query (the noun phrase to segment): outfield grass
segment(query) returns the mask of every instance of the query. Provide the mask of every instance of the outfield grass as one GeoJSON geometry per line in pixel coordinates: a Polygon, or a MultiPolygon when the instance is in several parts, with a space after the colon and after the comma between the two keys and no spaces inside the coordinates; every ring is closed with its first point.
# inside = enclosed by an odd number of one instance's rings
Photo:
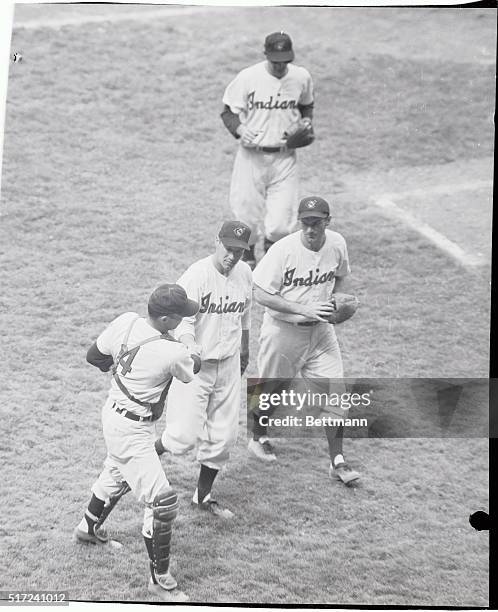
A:
{"type": "MultiPolygon", "coordinates": [[[[1,322],[5,372],[2,453],[5,477],[1,525],[6,563],[1,587],[71,588],[71,599],[149,601],[145,588],[146,558],[140,533],[141,509],[130,495],[122,501],[108,523],[124,550],[78,548],[70,541],[105,453],[98,416],[110,381],[85,364],[86,349],[109,320],[126,309],[143,312],[146,298],[157,283],[175,280],[192,261],[208,253],[221,220],[229,215],[227,196],[235,145],[219,120],[223,88],[239,68],[259,59],[264,34],[281,27],[293,34],[299,61],[311,70],[316,83],[316,144],[300,154],[303,195],[315,191],[333,200],[337,228],[347,237],[361,310],[339,333],[348,377],[486,377],[488,372],[489,267],[466,271],[413,231],[383,217],[371,202],[373,181],[403,186],[406,175],[415,183],[445,169],[447,183],[461,181],[467,167],[485,167],[493,153],[492,123],[494,68],[487,50],[494,49],[495,11],[379,9],[265,9],[219,10],[147,23],[119,22],[51,30],[15,29],[12,46],[23,50],[24,61],[10,67],[2,184],[1,322]]],[[[190,459],[165,458],[165,470],[181,496],[181,513],[174,536],[176,574],[194,602],[399,604],[475,606],[487,604],[488,538],[468,526],[468,514],[488,507],[487,440],[351,440],[345,444],[352,464],[363,472],[362,486],[346,490],[328,481],[326,445],[322,439],[281,443],[279,464],[273,469],[250,460],[246,450],[245,415],[242,407],[240,437],[230,464],[216,486],[221,499],[236,512],[237,520],[227,527],[194,515],[188,505],[198,468],[190,459]]],[[[456,197],[453,210],[445,199],[443,211],[467,225],[474,208],[456,197]]],[[[254,376],[261,310],[255,307],[249,376],[254,376]]],[[[17,7],[17,19],[34,7],[17,7]]],[[[439,213],[437,199],[427,214],[439,213]]],[[[43,7],[62,14],[66,7],[43,7]]]]}

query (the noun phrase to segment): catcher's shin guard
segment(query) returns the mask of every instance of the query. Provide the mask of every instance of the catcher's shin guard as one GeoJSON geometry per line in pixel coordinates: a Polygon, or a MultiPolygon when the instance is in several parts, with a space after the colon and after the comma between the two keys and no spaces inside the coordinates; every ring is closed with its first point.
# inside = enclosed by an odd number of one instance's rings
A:
{"type": "Polygon", "coordinates": [[[130,487],[126,481],[122,481],[120,489],[116,493],[116,494],[109,498],[102,511],[94,527],[94,531],[101,527],[104,522],[118,502],[124,495],[131,491],[130,487]]]}
{"type": "Polygon", "coordinates": [[[158,574],[165,574],[168,572],[170,560],[170,548],[172,529],[172,524],[176,517],[178,512],[178,498],[176,492],[171,487],[167,487],[156,496],[153,503],[153,511],[152,556],[151,560],[153,567],[152,576],[155,580],[154,571],[158,574]]]}

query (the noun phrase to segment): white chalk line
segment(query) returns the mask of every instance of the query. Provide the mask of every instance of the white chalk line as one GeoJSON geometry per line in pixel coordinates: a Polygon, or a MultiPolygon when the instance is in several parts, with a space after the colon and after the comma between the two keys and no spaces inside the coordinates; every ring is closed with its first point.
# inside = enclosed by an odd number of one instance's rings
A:
{"type": "Polygon", "coordinates": [[[419,219],[406,210],[398,206],[393,200],[395,197],[406,197],[406,195],[425,195],[435,193],[452,193],[463,190],[480,188],[493,186],[489,181],[477,181],[450,186],[433,187],[435,189],[421,189],[393,194],[384,194],[374,200],[377,206],[383,209],[390,216],[396,218],[426,238],[441,250],[449,255],[461,265],[468,268],[483,265],[488,262],[484,256],[473,255],[469,254],[456,243],[452,241],[429,225],[419,219]]]}
{"type": "Polygon", "coordinates": [[[435,194],[449,195],[468,190],[492,189],[493,183],[488,180],[480,180],[476,181],[468,181],[461,183],[439,185],[429,188],[420,188],[411,190],[392,193],[384,193],[382,196],[393,200],[397,198],[416,197],[420,197],[435,194]]]}
{"type": "Polygon", "coordinates": [[[161,10],[139,11],[131,11],[121,12],[114,14],[100,15],[96,15],[85,17],[74,17],[47,19],[39,19],[26,22],[16,21],[14,17],[13,29],[25,29],[32,30],[44,28],[57,29],[68,26],[83,26],[87,24],[126,21],[136,21],[145,22],[153,20],[185,16],[203,12],[213,7],[190,7],[177,9],[161,10]]]}

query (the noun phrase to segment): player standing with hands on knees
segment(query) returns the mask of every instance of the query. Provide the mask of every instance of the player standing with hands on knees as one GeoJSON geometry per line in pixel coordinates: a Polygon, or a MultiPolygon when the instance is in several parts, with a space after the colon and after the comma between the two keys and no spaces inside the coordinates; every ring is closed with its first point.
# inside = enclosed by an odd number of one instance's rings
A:
{"type": "Polygon", "coordinates": [[[243,258],[253,269],[255,262],[254,247],[258,237],[258,224],[264,219],[264,247],[265,251],[275,242],[295,230],[299,190],[295,148],[310,145],[314,138],[312,124],[314,98],[312,78],[305,68],[293,64],[294,53],[290,36],[283,32],[276,32],[266,36],[264,50],[266,60],[243,69],[226,88],[223,98],[224,109],[221,116],[226,127],[240,143],[234,163],[230,191],[230,205],[236,217],[248,225],[251,230],[250,248],[243,258]],[[296,130],[300,132],[293,137],[288,135],[296,130]]]}
{"type": "MultiPolygon", "coordinates": [[[[313,196],[302,199],[299,205],[298,216],[302,229],[284,238],[270,248],[254,270],[255,300],[266,308],[260,334],[260,347],[258,357],[259,379],[294,379],[299,376],[311,382],[317,379],[334,379],[343,377],[342,359],[334,328],[326,319],[335,311],[331,301],[332,295],[344,290],[345,278],[350,272],[349,260],[346,243],[342,235],[328,229],[331,220],[329,204],[322,197],[313,196]]],[[[347,484],[359,478],[359,474],[350,468],[343,457],[343,427],[325,426],[330,458],[330,475],[347,484]]],[[[275,461],[276,457],[265,428],[259,422],[259,414],[254,413],[253,439],[249,440],[249,451],[263,461],[275,461]]],[[[344,412],[339,410],[336,418],[344,417],[344,412]]]]}
{"type": "Polygon", "coordinates": [[[173,381],[168,398],[165,431],[156,444],[157,453],[161,454],[167,450],[174,454],[182,454],[196,447],[200,471],[197,486],[192,499],[192,507],[223,519],[233,519],[233,513],[213,499],[211,491],[216,476],[228,461],[231,450],[237,439],[240,407],[241,376],[247,367],[249,356],[249,336],[252,296],[252,274],[248,265],[240,260],[244,251],[249,248],[250,228],[239,221],[227,221],[222,226],[215,240],[215,250],[213,254],[192,264],[177,282],[200,304],[199,312],[194,316],[184,319],[176,331],[177,338],[187,346],[188,352],[200,352],[202,365],[198,376],[188,386],[173,381]]]}
{"type": "Polygon", "coordinates": [[[145,505],[142,533],[150,560],[151,577],[148,588],[150,592],[167,602],[188,601],[188,596],[176,589],[177,583],[169,571],[172,524],[178,512],[177,494],[170,485],[155,450],[155,421],[161,416],[166,396],[173,377],[182,385],[192,381],[199,365],[198,358],[190,355],[186,347],[172,338],[168,332],[176,328],[184,317],[194,315],[198,309],[198,303],[189,299],[183,288],[173,284],[165,284],[158,287],[151,295],[148,302],[148,316],[144,318],[133,312],[128,312],[115,319],[99,336],[87,353],[87,361],[104,372],[111,370],[113,375],[110,391],[102,411],[103,430],[107,453],[102,472],[92,487],[92,496],[84,516],[74,532],[77,541],[108,545],[109,538],[102,524],[123,495],[131,490],[137,499],[145,505]]]}

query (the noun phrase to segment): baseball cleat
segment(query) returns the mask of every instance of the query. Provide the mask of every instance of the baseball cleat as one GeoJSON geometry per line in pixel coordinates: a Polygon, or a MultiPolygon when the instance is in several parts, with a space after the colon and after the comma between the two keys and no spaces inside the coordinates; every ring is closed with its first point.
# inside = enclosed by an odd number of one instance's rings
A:
{"type": "Polygon", "coordinates": [[[199,504],[195,502],[191,503],[192,507],[209,513],[220,518],[228,520],[233,519],[235,515],[229,509],[221,507],[218,502],[212,499],[207,500],[199,504]]]}
{"type": "Polygon", "coordinates": [[[169,571],[164,574],[156,574],[155,572],[155,577],[157,582],[163,589],[168,590],[172,590],[176,588],[178,584],[176,580],[169,571]]]}
{"type": "Polygon", "coordinates": [[[74,535],[76,540],[80,542],[98,544],[107,544],[110,539],[108,534],[104,527],[98,528],[94,534],[91,534],[82,530],[77,527],[74,531],[74,535]]]}
{"type": "Polygon", "coordinates": [[[248,449],[251,454],[257,458],[263,461],[268,462],[273,462],[277,460],[273,447],[268,439],[262,442],[259,440],[250,439],[248,443],[248,449]]]}
{"type": "Polygon", "coordinates": [[[169,573],[163,576],[156,576],[157,580],[164,578],[164,576],[168,576],[175,583],[175,587],[166,588],[157,583],[153,582],[151,577],[148,584],[148,590],[149,592],[163,601],[168,602],[184,602],[189,601],[188,595],[176,588],[176,581],[169,573]]]}
{"type": "Polygon", "coordinates": [[[341,481],[347,485],[352,482],[360,478],[360,474],[351,468],[347,463],[343,462],[334,467],[335,466],[330,465],[329,470],[329,476],[336,479],[341,481]]]}

